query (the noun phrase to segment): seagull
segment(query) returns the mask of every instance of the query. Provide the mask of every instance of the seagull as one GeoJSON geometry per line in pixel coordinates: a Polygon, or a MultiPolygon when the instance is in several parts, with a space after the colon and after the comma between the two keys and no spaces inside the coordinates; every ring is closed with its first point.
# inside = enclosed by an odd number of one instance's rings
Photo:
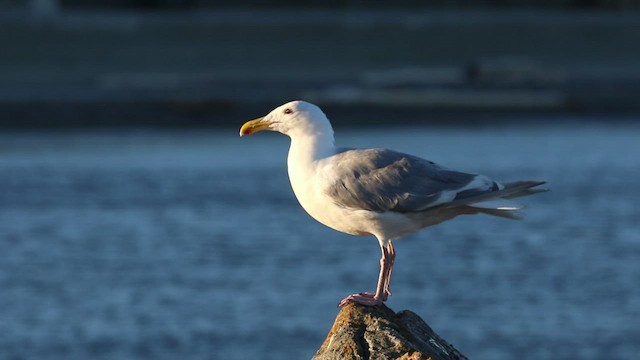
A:
{"type": "Polygon", "coordinates": [[[390,282],[396,252],[393,245],[394,240],[422,229],[451,219],[459,215],[484,214],[512,219],[520,219],[523,206],[508,199],[548,191],[537,187],[546,181],[523,181],[499,182],[482,175],[466,173],[448,169],[433,162],[412,155],[381,148],[360,149],[335,147],[333,129],[327,117],[319,107],[308,102],[297,100],[281,105],[264,116],[244,123],[240,129],[240,137],[265,130],[276,131],[290,137],[291,142],[287,160],[288,174],[292,188],[299,203],[310,216],[328,227],[347,234],[373,236],[377,239],[382,253],[376,292],[362,292],[349,295],[339,303],[340,307],[352,302],[372,307],[383,303],[391,295],[390,282]]]}

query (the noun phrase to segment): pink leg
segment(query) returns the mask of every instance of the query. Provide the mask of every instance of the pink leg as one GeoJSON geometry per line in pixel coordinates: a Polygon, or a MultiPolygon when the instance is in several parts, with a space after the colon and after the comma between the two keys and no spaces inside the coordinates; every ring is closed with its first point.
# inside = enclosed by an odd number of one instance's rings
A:
{"type": "Polygon", "coordinates": [[[389,288],[391,273],[396,253],[390,240],[386,246],[381,247],[382,252],[382,256],[380,260],[380,272],[375,294],[373,293],[367,292],[351,294],[340,302],[338,306],[341,307],[350,302],[353,302],[367,306],[374,306],[386,301],[389,295],[391,295],[389,288]]]}
{"type": "Polygon", "coordinates": [[[389,241],[387,245],[389,265],[388,265],[386,274],[385,275],[385,283],[384,296],[383,301],[386,301],[388,296],[390,296],[391,292],[389,288],[390,286],[390,282],[392,270],[394,263],[396,254],[395,250],[391,241],[389,241]]]}

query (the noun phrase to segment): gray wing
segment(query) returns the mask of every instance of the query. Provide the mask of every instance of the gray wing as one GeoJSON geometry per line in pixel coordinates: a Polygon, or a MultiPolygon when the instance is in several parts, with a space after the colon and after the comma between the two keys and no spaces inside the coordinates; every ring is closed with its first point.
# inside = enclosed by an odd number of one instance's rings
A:
{"type": "Polygon", "coordinates": [[[498,190],[498,184],[483,176],[449,170],[430,161],[413,156],[385,149],[347,149],[333,156],[331,169],[334,174],[331,184],[326,190],[326,194],[332,198],[336,204],[346,207],[381,212],[389,211],[398,212],[419,212],[447,202],[498,190]]]}

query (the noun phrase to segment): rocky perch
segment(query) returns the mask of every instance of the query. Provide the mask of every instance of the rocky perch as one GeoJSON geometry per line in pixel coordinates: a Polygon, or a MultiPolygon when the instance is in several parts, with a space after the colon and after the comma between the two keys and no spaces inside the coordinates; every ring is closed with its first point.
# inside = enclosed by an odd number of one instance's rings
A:
{"type": "Polygon", "coordinates": [[[404,310],[397,313],[384,305],[369,307],[351,303],[341,309],[328,335],[312,360],[347,359],[392,359],[415,360],[419,359],[430,360],[462,360],[467,358],[447,342],[440,337],[416,314],[408,310],[404,310]]]}

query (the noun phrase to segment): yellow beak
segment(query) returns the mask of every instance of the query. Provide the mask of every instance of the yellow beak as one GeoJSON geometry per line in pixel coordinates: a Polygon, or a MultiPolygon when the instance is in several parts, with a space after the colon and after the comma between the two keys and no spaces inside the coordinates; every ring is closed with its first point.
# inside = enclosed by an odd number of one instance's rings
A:
{"type": "Polygon", "coordinates": [[[240,127],[240,136],[249,135],[253,133],[265,130],[269,130],[270,122],[263,120],[263,117],[248,121],[240,127]]]}

